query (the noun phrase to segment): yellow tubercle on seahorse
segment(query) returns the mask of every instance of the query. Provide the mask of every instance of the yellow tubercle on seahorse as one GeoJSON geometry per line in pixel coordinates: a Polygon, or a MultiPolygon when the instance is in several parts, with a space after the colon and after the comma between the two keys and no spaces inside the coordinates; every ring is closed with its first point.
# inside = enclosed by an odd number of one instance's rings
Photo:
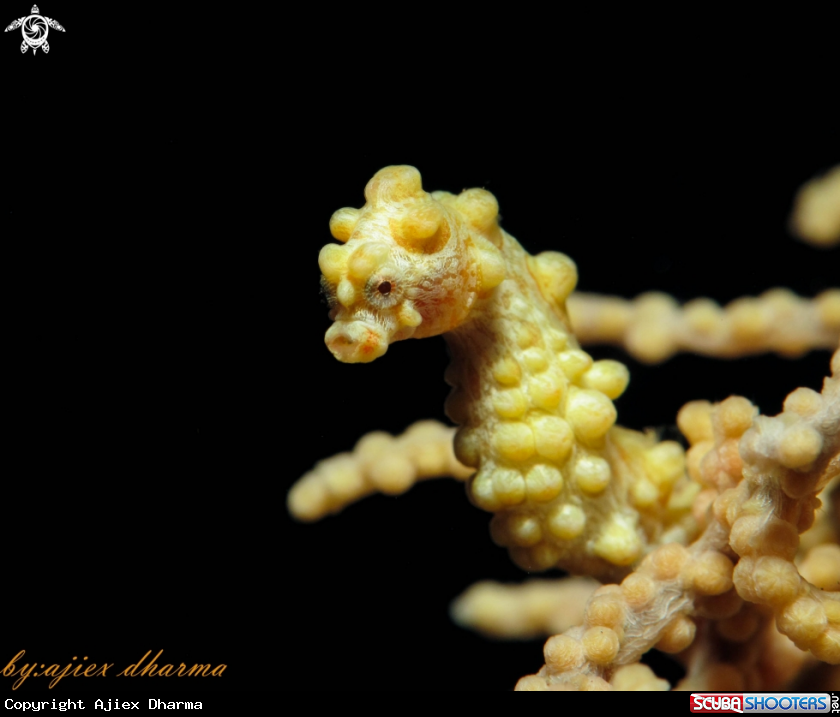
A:
{"type": "Polygon", "coordinates": [[[326,333],[327,348],[342,362],[369,362],[383,355],[392,341],[445,334],[453,360],[444,377],[453,389],[445,405],[448,416],[459,425],[454,448],[460,462],[477,470],[469,482],[469,496],[476,505],[495,514],[491,527],[494,540],[508,548],[516,563],[532,571],[553,567],[614,579],[662,542],[687,542],[697,530],[689,508],[700,486],[686,477],[684,452],[677,443],[617,427],[614,401],[627,387],[628,373],[624,365],[614,360],[595,361],[580,347],[571,330],[565,304],[578,279],[574,261],[555,251],[531,256],[498,225],[498,205],[492,194],[479,188],[457,194],[424,192],[418,171],[411,166],[394,166],[378,171],[365,188],[366,204],[360,209],[339,209],[330,222],[331,233],[342,244],[323,247],[319,261],[334,323],[326,333]]]}

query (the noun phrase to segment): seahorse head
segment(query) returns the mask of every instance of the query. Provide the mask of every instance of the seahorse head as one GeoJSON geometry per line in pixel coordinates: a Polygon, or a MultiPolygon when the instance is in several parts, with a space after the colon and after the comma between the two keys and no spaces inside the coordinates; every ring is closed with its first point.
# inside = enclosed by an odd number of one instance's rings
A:
{"type": "Polygon", "coordinates": [[[341,244],[327,244],[319,254],[323,289],[329,301],[334,322],[324,339],[331,352],[342,362],[369,362],[384,354],[390,343],[411,337],[420,338],[447,332],[467,320],[473,304],[505,278],[501,253],[490,238],[498,235],[496,198],[484,190],[469,190],[457,196],[440,192],[429,194],[423,190],[419,172],[411,166],[391,166],[378,171],[365,188],[366,203],[361,209],[343,208],[332,214],[330,232],[341,244]]]}

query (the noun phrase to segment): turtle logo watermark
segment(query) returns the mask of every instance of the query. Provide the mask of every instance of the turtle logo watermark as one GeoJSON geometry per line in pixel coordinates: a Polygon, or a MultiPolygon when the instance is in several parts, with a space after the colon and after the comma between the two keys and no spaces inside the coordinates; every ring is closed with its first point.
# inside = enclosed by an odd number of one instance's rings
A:
{"type": "Polygon", "coordinates": [[[56,21],[41,15],[37,5],[33,5],[30,15],[18,19],[12,22],[4,31],[7,32],[22,27],[23,41],[20,48],[23,54],[31,47],[35,56],[38,49],[42,49],[44,53],[48,53],[50,48],[47,39],[49,27],[65,33],[65,29],[56,21]]]}

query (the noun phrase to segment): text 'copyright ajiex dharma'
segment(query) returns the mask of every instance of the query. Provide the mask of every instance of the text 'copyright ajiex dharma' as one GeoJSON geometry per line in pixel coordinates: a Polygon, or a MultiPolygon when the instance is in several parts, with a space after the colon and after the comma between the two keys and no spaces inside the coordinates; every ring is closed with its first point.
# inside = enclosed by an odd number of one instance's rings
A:
{"type": "MultiPolygon", "coordinates": [[[[84,700],[60,700],[18,701],[8,697],[3,704],[6,710],[30,711],[53,710],[63,711],[81,709],[85,709],[91,706],[90,701],[86,704],[84,700]]],[[[142,701],[143,707],[149,709],[203,709],[203,703],[199,701],[168,701],[155,698],[151,698],[142,701]]],[[[95,699],[92,705],[93,709],[99,709],[107,711],[119,709],[140,709],[141,701],[124,701],[95,699]]]]}

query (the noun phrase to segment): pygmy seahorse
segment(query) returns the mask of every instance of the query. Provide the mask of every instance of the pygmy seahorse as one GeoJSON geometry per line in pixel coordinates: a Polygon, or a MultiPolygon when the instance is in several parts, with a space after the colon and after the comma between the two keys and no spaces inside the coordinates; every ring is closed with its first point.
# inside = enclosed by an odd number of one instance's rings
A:
{"type": "Polygon", "coordinates": [[[617,426],[614,401],[626,388],[629,375],[625,365],[613,360],[595,361],[580,347],[571,330],[565,304],[577,281],[576,265],[567,255],[551,251],[532,256],[498,224],[498,201],[485,189],[470,189],[457,194],[423,191],[419,172],[410,166],[391,166],[378,171],[365,188],[366,203],[361,209],[339,208],[330,221],[331,234],[342,244],[329,244],[320,251],[319,263],[334,322],[324,337],[329,350],[342,362],[369,362],[383,355],[392,341],[444,334],[453,357],[444,379],[453,387],[445,406],[447,415],[461,426],[455,436],[455,454],[462,463],[476,469],[467,487],[474,504],[495,514],[491,526],[492,537],[526,570],[542,570],[553,567],[615,580],[655,546],[667,542],[687,542],[698,530],[689,508],[700,487],[685,476],[685,454],[679,444],[617,426]]]}

